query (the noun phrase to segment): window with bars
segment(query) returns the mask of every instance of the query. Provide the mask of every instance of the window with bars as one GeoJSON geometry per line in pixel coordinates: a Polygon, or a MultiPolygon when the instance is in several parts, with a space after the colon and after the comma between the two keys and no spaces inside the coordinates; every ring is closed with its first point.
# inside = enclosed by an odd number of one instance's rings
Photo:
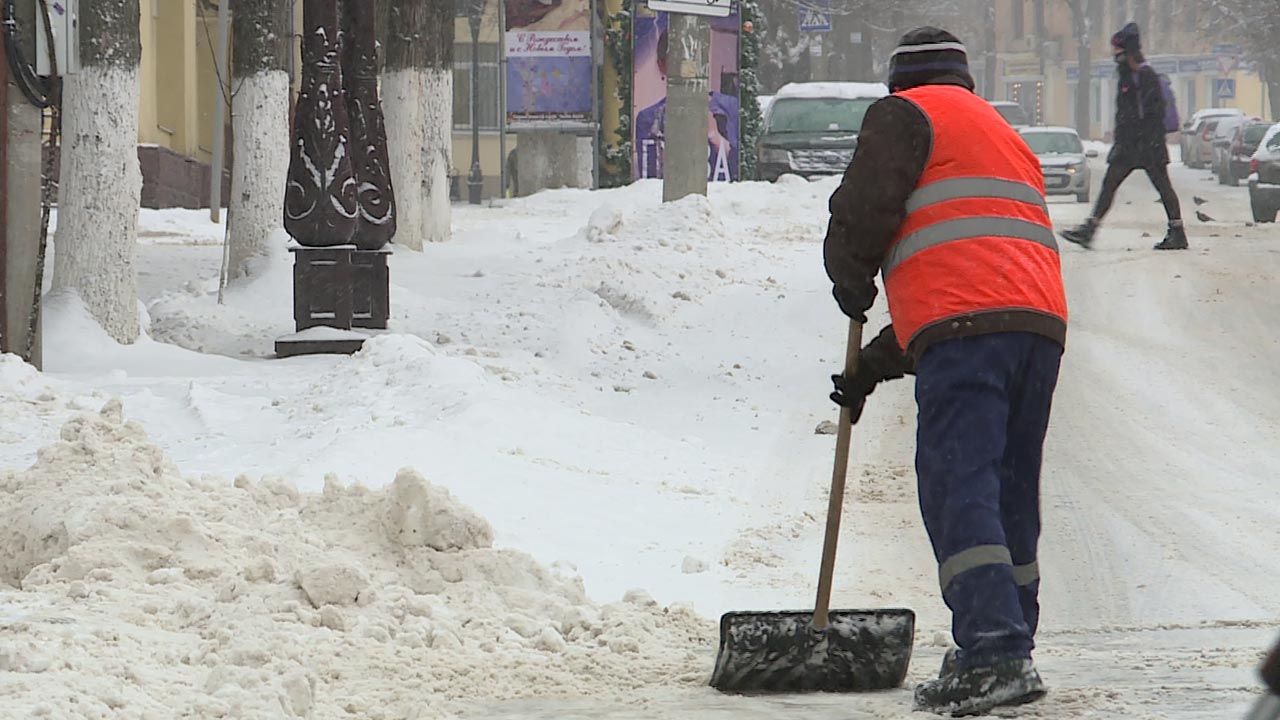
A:
{"type": "MultiPolygon", "coordinates": [[[[478,45],[479,72],[478,83],[478,122],[480,130],[495,131],[500,129],[499,120],[502,106],[498,44],[494,42],[483,42],[478,45]]],[[[472,44],[468,41],[454,43],[453,92],[453,124],[455,128],[471,129],[472,55],[472,44]]]]}

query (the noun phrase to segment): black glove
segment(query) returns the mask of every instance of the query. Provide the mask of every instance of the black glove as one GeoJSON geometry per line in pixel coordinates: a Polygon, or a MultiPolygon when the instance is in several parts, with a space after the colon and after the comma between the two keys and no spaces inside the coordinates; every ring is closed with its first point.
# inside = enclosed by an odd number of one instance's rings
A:
{"type": "Polygon", "coordinates": [[[841,374],[831,376],[835,389],[830,395],[831,400],[841,407],[849,408],[851,412],[851,423],[856,425],[864,408],[866,398],[874,391],[875,382],[868,382],[864,377],[858,377],[862,374],[856,371],[852,379],[847,379],[841,374]]]}
{"type": "Polygon", "coordinates": [[[830,396],[833,402],[852,411],[852,422],[856,424],[862,412],[866,399],[880,382],[900,378],[909,373],[914,374],[912,363],[902,352],[898,346],[892,325],[887,325],[880,332],[860,353],[860,358],[852,378],[845,378],[843,374],[831,376],[836,389],[830,396]]]}
{"type": "Polygon", "coordinates": [[[833,295],[842,312],[852,320],[864,325],[868,322],[865,311],[858,308],[869,308],[875,300],[876,289],[873,283],[869,286],[870,300],[858,293],[837,285],[833,287],[833,295]]]}

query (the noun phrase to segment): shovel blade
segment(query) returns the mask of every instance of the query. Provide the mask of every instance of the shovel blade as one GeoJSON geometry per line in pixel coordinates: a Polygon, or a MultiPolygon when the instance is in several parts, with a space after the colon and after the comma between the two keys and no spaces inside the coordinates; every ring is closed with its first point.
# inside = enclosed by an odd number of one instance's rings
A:
{"type": "Polygon", "coordinates": [[[720,647],[710,686],[723,692],[738,693],[817,692],[865,692],[897,688],[904,682],[913,649],[915,614],[909,609],[878,609],[874,610],[830,610],[828,627],[821,629],[813,628],[813,611],[749,612],[731,612],[722,616],[720,628],[720,647]]]}

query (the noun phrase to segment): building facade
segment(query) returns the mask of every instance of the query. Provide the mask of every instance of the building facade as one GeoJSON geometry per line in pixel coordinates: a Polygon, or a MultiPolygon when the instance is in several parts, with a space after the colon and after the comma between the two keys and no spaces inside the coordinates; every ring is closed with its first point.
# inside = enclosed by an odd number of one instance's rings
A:
{"type": "Polygon", "coordinates": [[[1209,11],[1195,0],[1087,0],[1090,33],[1091,63],[1082,74],[1077,57],[1079,44],[1071,8],[1066,0],[991,0],[996,3],[997,59],[997,81],[989,99],[1017,101],[1037,124],[1075,126],[1077,89],[1082,76],[1089,85],[1090,127],[1080,134],[1095,139],[1109,139],[1113,124],[1117,74],[1110,53],[1110,36],[1130,20],[1139,23],[1148,62],[1171,80],[1183,120],[1199,109],[1230,106],[1264,118],[1271,116],[1265,86],[1256,68],[1246,61],[1236,38],[1206,31],[1209,11]]]}

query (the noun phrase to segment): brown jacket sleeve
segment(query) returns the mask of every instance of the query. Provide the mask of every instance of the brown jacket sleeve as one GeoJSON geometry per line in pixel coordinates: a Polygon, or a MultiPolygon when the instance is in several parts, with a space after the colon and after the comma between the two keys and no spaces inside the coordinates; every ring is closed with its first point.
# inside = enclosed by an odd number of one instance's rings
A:
{"type": "MultiPolygon", "coordinates": [[[[929,121],[916,105],[902,98],[890,96],[877,102],[869,109],[859,134],[858,147],[839,187],[829,200],[830,220],[824,244],[824,260],[837,302],[847,316],[864,323],[878,292],[875,279],[891,241],[906,216],[906,204],[927,164],[932,147],[932,129],[929,121]]],[[[863,380],[874,383],[913,373],[913,363],[900,349],[891,325],[886,327],[863,349],[859,372],[863,380]]]]}
{"type": "Polygon", "coordinates": [[[834,285],[833,292],[843,312],[859,322],[866,322],[865,313],[873,304],[878,292],[875,279],[890,243],[906,215],[906,204],[927,164],[932,145],[932,129],[927,117],[911,102],[899,97],[889,96],[874,103],[866,114],[859,136],[857,149],[840,186],[829,200],[830,220],[824,244],[824,256],[827,273],[834,285]]]}

